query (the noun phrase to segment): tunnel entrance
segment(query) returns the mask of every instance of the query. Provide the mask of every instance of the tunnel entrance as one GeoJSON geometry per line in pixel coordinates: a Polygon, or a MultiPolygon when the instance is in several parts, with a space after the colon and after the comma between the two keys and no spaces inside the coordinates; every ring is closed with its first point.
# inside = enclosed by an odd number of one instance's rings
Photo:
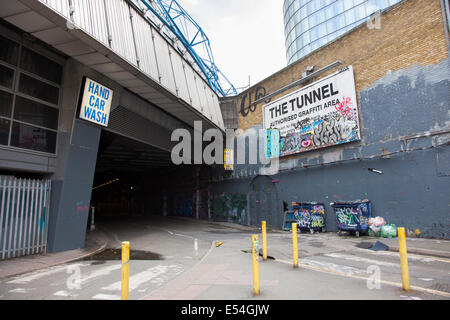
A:
{"type": "MultiPolygon", "coordinates": [[[[184,165],[179,166],[172,164],[170,152],[169,152],[106,130],[102,130],[91,199],[91,208],[95,207],[95,224],[98,225],[102,220],[120,218],[145,218],[151,216],[180,216],[203,219],[208,219],[209,171],[208,166],[184,165]]],[[[91,222],[92,211],[88,220],[88,229],[91,222]]]]}

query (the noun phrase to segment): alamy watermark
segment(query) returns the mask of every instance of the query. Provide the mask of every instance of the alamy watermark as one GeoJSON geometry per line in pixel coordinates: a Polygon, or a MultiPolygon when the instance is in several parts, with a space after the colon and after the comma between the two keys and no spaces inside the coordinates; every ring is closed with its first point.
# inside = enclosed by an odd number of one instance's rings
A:
{"type": "Polygon", "coordinates": [[[260,165],[260,175],[273,175],[279,172],[279,134],[277,139],[270,139],[271,136],[276,136],[269,130],[252,128],[246,131],[240,130],[227,129],[225,133],[225,139],[222,131],[218,129],[209,129],[202,133],[202,121],[194,121],[194,138],[188,129],[177,129],[172,132],[171,139],[172,142],[179,142],[172,148],[171,159],[174,165],[189,164],[203,164],[212,165],[216,164],[225,165],[260,165]],[[230,152],[225,157],[224,149],[230,152]]]}

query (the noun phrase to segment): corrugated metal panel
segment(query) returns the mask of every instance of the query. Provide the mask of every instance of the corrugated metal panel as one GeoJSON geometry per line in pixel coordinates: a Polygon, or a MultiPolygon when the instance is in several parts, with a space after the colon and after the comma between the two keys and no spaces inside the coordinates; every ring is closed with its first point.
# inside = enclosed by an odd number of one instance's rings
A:
{"type": "Polygon", "coordinates": [[[190,103],[190,99],[185,72],[185,69],[187,66],[182,59],[182,58],[176,51],[172,51],[171,58],[174,73],[175,77],[175,81],[177,86],[178,92],[178,96],[183,99],[183,100],[189,104],[190,103]]]}
{"type": "Polygon", "coordinates": [[[216,118],[214,122],[219,125],[220,128],[225,129],[224,121],[222,113],[222,110],[220,106],[219,98],[214,94],[213,96],[215,112],[216,114],[216,118]]]}
{"type": "Polygon", "coordinates": [[[205,93],[207,100],[207,106],[209,114],[210,119],[216,122],[216,115],[215,117],[216,109],[216,105],[215,107],[213,96],[215,94],[211,91],[209,87],[206,87],[205,89],[205,93]]]}
{"type": "MultiPolygon", "coordinates": [[[[72,0],[73,10],[73,21],[77,27],[81,28],[89,34],[94,38],[100,42],[108,46],[108,30],[106,18],[105,5],[103,0],[72,0]]],[[[107,1],[107,3],[114,3],[117,1],[107,1]]]]}
{"type": "Polygon", "coordinates": [[[152,28],[148,22],[141,16],[136,13],[134,20],[134,25],[136,44],[139,60],[140,58],[140,69],[145,73],[159,83],[158,65],[157,64],[152,34],[152,28]]]}
{"type": "Polygon", "coordinates": [[[156,50],[157,58],[161,79],[160,83],[168,89],[176,96],[176,91],[174,78],[170,59],[169,54],[169,49],[168,44],[162,36],[156,32],[154,32],[154,42],[156,50]]]}
{"type": "MultiPolygon", "coordinates": [[[[217,97],[198,70],[198,66],[186,60],[172,46],[172,41],[157,30],[126,0],[40,0],[38,1],[70,19],[70,10],[69,3],[72,3],[73,15],[73,22],[81,29],[98,41],[108,47],[116,54],[132,65],[139,68],[142,72],[174,95],[182,99],[207,118],[212,119],[219,127],[223,128],[222,118],[217,97]]],[[[92,67],[129,88],[129,81],[133,80],[133,86],[139,86],[143,83],[137,82],[135,77],[121,70],[128,68],[122,67],[117,70],[102,70],[110,65],[116,69],[116,64],[103,64],[92,67]]],[[[54,46],[67,54],[72,56],[83,55],[87,59],[90,53],[95,59],[95,50],[82,41],[68,43],[54,44],[54,46]]],[[[168,99],[172,101],[177,100],[170,96],[161,88],[158,92],[164,96],[163,103],[168,99]]],[[[161,99],[155,99],[152,94],[148,99],[155,104],[161,103],[161,99]]],[[[175,111],[174,116],[180,117],[175,111]]],[[[43,28],[40,24],[39,31],[43,28]]],[[[31,20],[25,17],[26,21],[31,20]]],[[[87,62],[88,65],[93,63],[87,62]]]]}
{"type": "Polygon", "coordinates": [[[130,15],[129,5],[123,0],[117,0],[113,1],[106,1],[108,24],[111,35],[112,42],[111,43],[111,47],[114,51],[133,65],[137,66],[136,54],[130,15]]]}
{"type": "Polygon", "coordinates": [[[200,100],[201,111],[209,120],[210,116],[208,105],[208,101],[206,95],[206,85],[204,82],[197,78],[196,82],[199,94],[200,100]]]}
{"type": "Polygon", "coordinates": [[[190,97],[190,103],[193,107],[199,111],[200,111],[200,100],[197,87],[195,81],[195,77],[197,77],[197,75],[195,74],[193,69],[189,66],[185,68],[185,73],[187,81],[187,85],[190,97]]]}
{"type": "Polygon", "coordinates": [[[41,2],[52,8],[60,14],[68,19],[70,15],[70,11],[69,0],[40,0],[40,2],[41,2]]]}

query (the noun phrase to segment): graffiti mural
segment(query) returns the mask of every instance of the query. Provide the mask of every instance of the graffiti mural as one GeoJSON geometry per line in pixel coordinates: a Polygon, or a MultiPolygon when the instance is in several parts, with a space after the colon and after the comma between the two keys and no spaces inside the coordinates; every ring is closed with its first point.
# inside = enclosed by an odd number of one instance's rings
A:
{"type": "Polygon", "coordinates": [[[213,215],[217,218],[221,217],[221,218],[226,220],[240,223],[244,223],[246,218],[247,196],[242,194],[230,194],[222,193],[214,198],[214,210],[213,215]]]}
{"type": "Polygon", "coordinates": [[[343,116],[341,112],[335,111],[323,117],[318,116],[314,118],[304,120],[295,125],[300,131],[295,131],[281,138],[280,142],[281,156],[285,156],[295,153],[307,151],[339,144],[351,142],[359,139],[359,129],[358,122],[354,120],[349,120],[348,116],[343,116]]]}
{"type": "Polygon", "coordinates": [[[338,225],[338,227],[349,228],[356,228],[360,223],[358,209],[353,207],[339,207],[335,209],[338,225]]]}
{"type": "Polygon", "coordinates": [[[308,229],[309,230],[319,230],[325,227],[325,208],[323,204],[312,202],[314,203],[293,203],[294,216],[296,217],[298,227],[302,230],[308,229]]]}
{"type": "Polygon", "coordinates": [[[350,65],[349,67],[314,83],[267,104],[263,108],[263,127],[267,130],[277,129],[280,133],[280,156],[284,156],[350,142],[360,140],[360,132],[357,99],[354,80],[353,69],[350,65]]]}

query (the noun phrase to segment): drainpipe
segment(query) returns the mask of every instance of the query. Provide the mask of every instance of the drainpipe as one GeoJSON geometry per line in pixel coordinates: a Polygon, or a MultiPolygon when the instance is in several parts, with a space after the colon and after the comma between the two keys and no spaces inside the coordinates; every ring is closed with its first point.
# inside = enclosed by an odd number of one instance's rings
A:
{"type": "Polygon", "coordinates": [[[440,0],[442,15],[444,26],[444,28],[446,39],[447,44],[448,52],[450,52],[450,42],[449,38],[450,20],[449,22],[450,11],[448,2],[443,0],[440,0]]]}

